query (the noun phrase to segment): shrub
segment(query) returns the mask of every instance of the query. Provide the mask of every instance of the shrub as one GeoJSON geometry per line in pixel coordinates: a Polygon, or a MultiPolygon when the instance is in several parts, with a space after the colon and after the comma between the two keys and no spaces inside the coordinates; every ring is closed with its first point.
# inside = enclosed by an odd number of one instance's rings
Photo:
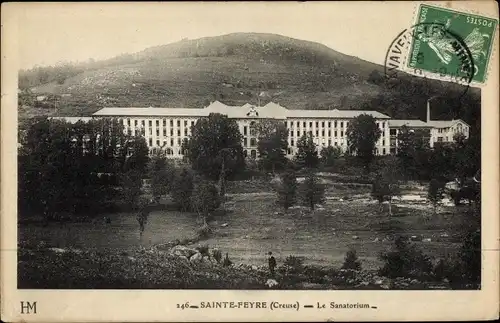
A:
{"type": "Polygon", "coordinates": [[[342,266],[342,269],[361,270],[361,265],[360,261],[359,261],[355,250],[349,250],[346,254],[344,262],[342,266]]]}
{"type": "Polygon", "coordinates": [[[403,237],[397,237],[395,241],[395,249],[392,251],[380,254],[380,258],[384,263],[383,267],[378,270],[380,275],[392,278],[399,277],[403,277],[425,279],[431,275],[433,267],[430,258],[426,255],[414,245],[408,243],[403,237]]]}
{"type": "Polygon", "coordinates": [[[199,239],[206,239],[211,236],[212,230],[208,224],[205,224],[197,230],[197,235],[199,239]]]}
{"type": "Polygon", "coordinates": [[[304,271],[303,260],[302,258],[291,255],[285,259],[284,266],[287,273],[296,274],[302,273],[304,271]]]}
{"type": "Polygon", "coordinates": [[[201,245],[197,247],[196,246],[196,250],[198,250],[202,256],[209,256],[209,249],[208,245],[201,245]]]}
{"type": "Polygon", "coordinates": [[[229,259],[228,254],[227,252],[226,255],[223,261],[223,266],[226,267],[230,267],[232,265],[232,261],[229,259]]]}
{"type": "Polygon", "coordinates": [[[213,249],[212,251],[212,255],[215,260],[220,264],[222,259],[222,252],[218,249],[213,249]]]}

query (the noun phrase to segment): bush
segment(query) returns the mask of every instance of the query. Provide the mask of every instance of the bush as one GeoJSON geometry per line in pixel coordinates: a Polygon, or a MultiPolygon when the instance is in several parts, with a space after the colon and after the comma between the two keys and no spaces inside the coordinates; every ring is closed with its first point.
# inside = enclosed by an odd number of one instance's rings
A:
{"type": "Polygon", "coordinates": [[[223,266],[225,267],[229,267],[233,264],[231,260],[229,259],[228,254],[227,252],[223,262],[223,266]]]}
{"type": "Polygon", "coordinates": [[[342,269],[361,270],[361,265],[360,261],[359,261],[355,250],[349,250],[346,254],[344,262],[342,266],[342,269]]]}
{"type": "Polygon", "coordinates": [[[379,274],[391,278],[401,277],[422,279],[425,280],[431,276],[433,267],[430,258],[420,250],[416,248],[416,246],[409,243],[402,237],[397,237],[395,241],[395,249],[389,252],[380,254],[380,258],[384,263],[383,267],[379,269],[379,274]]]}
{"type": "Polygon", "coordinates": [[[197,235],[199,239],[206,239],[211,236],[212,230],[209,225],[204,225],[197,230],[197,235]]]}
{"type": "Polygon", "coordinates": [[[222,252],[218,249],[212,249],[212,256],[217,262],[218,263],[220,264],[222,259],[222,252]]]}
{"type": "Polygon", "coordinates": [[[209,256],[209,249],[208,245],[202,245],[197,247],[196,246],[196,250],[198,250],[201,255],[204,256],[209,256]]]}
{"type": "Polygon", "coordinates": [[[291,255],[286,258],[284,263],[284,267],[287,273],[294,274],[298,274],[303,273],[304,269],[303,263],[303,259],[302,258],[291,255]]]}

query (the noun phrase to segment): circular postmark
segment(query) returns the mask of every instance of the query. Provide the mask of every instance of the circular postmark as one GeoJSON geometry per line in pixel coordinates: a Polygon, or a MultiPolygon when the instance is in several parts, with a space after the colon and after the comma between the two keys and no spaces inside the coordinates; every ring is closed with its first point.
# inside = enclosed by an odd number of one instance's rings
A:
{"type": "Polygon", "coordinates": [[[463,39],[458,35],[449,30],[445,24],[435,23],[419,23],[399,33],[391,43],[386,54],[384,65],[384,74],[390,84],[397,80],[402,73],[428,78],[457,83],[465,86],[464,95],[468,89],[476,72],[473,56],[463,39]]]}

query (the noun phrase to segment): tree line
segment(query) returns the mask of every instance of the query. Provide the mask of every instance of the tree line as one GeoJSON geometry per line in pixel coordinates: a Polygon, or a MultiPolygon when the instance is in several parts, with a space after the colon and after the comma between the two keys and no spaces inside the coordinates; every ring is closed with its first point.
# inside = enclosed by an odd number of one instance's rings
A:
{"type": "MultiPolygon", "coordinates": [[[[170,193],[180,210],[196,211],[206,219],[210,212],[224,203],[226,181],[236,178],[248,168],[237,123],[225,115],[212,114],[205,118],[198,120],[191,130],[192,135],[181,144],[185,161],[190,165],[183,168],[176,167],[160,153],[149,157],[147,145],[143,137],[133,137],[124,133],[123,125],[115,119],[92,120],[88,123],[71,124],[56,120],[36,119],[20,123],[19,174],[19,200],[21,209],[43,212],[48,219],[63,211],[71,213],[92,211],[109,202],[118,201],[130,208],[143,207],[145,202],[140,199],[143,178],[150,178],[153,200],[157,202],[165,194],[170,193]]],[[[375,190],[374,195],[381,203],[397,193],[397,183],[410,179],[427,180],[434,179],[440,183],[453,178],[473,176],[480,166],[480,140],[476,135],[467,139],[458,135],[455,142],[448,145],[439,145],[431,149],[423,135],[404,127],[398,136],[399,144],[397,154],[393,156],[375,157],[375,145],[381,134],[373,116],[362,114],[350,122],[347,131],[348,151],[343,153],[338,147],[323,147],[320,153],[311,133],[304,134],[297,142],[297,152],[292,160],[286,158],[288,148],[288,130],[283,122],[268,120],[257,122],[250,130],[257,136],[258,166],[262,173],[282,174],[282,184],[287,187],[281,188],[278,195],[284,209],[296,202],[297,186],[292,179],[297,171],[305,173],[306,179],[299,195],[301,200],[308,200],[311,208],[321,200],[321,190],[313,173],[322,167],[335,170],[335,166],[342,158],[362,165],[375,190]]]]}

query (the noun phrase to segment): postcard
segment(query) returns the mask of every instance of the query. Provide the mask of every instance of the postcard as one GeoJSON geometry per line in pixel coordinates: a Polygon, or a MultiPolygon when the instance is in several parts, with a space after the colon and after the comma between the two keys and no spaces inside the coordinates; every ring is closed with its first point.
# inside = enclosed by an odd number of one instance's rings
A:
{"type": "Polygon", "coordinates": [[[2,3],[1,234],[1,316],[6,322],[121,322],[226,321],[235,322],[453,320],[499,319],[499,193],[498,8],[493,1],[425,2],[240,2],[2,3]]]}

